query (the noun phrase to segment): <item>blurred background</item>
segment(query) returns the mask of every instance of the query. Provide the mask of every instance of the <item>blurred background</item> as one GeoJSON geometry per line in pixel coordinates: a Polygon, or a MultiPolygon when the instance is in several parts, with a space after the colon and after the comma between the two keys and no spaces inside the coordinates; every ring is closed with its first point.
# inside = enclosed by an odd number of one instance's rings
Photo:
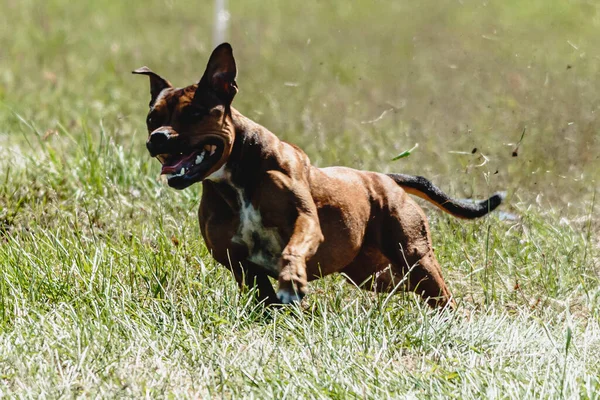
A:
{"type": "MultiPolygon", "coordinates": [[[[456,197],[481,197],[498,190],[508,190],[510,203],[524,202],[559,208],[591,200],[597,188],[600,163],[599,123],[600,3],[590,0],[476,0],[372,1],[328,2],[324,1],[280,2],[254,1],[227,1],[228,25],[226,36],[237,58],[239,91],[234,106],[284,139],[300,145],[318,166],[338,164],[357,168],[425,175],[456,197]],[[420,145],[409,157],[391,162],[392,157],[416,144],[420,145]]],[[[33,153],[42,142],[49,143],[63,158],[68,156],[71,144],[88,132],[92,139],[106,138],[127,148],[131,157],[146,157],[144,123],[149,94],[147,79],[129,72],[145,64],[178,86],[191,84],[200,78],[213,45],[214,2],[157,0],[142,2],[45,0],[0,0],[0,147],[3,151],[2,169],[33,153]]],[[[158,163],[151,163],[147,174],[158,175],[158,163]]]]}

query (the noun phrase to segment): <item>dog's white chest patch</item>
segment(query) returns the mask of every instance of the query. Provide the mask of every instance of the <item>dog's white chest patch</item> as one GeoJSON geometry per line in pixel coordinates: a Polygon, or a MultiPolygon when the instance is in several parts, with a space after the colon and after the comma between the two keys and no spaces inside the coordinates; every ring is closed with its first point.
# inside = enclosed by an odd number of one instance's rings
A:
{"type": "Polygon", "coordinates": [[[278,261],[280,257],[282,249],[281,239],[276,228],[265,228],[262,222],[262,218],[259,210],[255,209],[251,203],[245,202],[241,193],[239,194],[240,205],[240,223],[237,234],[232,239],[234,242],[245,245],[248,249],[249,253],[248,260],[278,274],[278,261]]]}

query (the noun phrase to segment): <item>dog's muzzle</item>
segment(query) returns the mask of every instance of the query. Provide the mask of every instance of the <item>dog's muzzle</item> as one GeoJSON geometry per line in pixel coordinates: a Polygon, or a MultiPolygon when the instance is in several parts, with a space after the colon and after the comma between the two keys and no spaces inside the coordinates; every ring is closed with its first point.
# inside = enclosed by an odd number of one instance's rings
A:
{"type": "Polygon", "coordinates": [[[149,137],[145,145],[153,158],[159,154],[170,153],[176,150],[170,145],[173,135],[167,130],[160,130],[158,131],[154,131],[149,137]]]}
{"type": "Polygon", "coordinates": [[[170,186],[180,190],[196,182],[201,181],[222,158],[225,147],[225,142],[221,137],[214,135],[205,135],[192,147],[187,140],[183,140],[178,133],[168,128],[162,127],[151,133],[146,143],[147,148],[151,156],[157,158],[162,164],[161,174],[166,176],[170,186]]]}

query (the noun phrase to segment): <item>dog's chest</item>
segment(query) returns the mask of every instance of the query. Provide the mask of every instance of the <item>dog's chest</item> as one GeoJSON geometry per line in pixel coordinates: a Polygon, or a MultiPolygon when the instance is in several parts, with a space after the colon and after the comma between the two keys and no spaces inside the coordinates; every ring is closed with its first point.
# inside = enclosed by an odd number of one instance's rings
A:
{"type": "Polygon", "coordinates": [[[269,270],[276,273],[278,272],[278,262],[282,249],[281,239],[276,228],[266,228],[263,224],[261,213],[249,202],[244,199],[243,195],[240,190],[238,196],[240,205],[239,216],[239,226],[236,234],[232,239],[232,241],[246,246],[249,253],[248,260],[269,270]]]}

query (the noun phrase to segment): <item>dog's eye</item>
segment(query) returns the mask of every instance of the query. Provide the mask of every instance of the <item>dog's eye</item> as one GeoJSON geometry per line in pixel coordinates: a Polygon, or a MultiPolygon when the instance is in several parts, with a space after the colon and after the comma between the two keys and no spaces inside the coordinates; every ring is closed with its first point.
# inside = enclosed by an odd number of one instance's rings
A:
{"type": "Polygon", "coordinates": [[[147,117],[146,122],[148,125],[152,125],[156,120],[156,115],[152,114],[149,114],[147,117]]]}
{"type": "Polygon", "coordinates": [[[159,127],[160,125],[160,115],[155,114],[157,113],[153,113],[148,115],[146,121],[147,127],[149,130],[153,130],[159,127]]]}
{"type": "Polygon", "coordinates": [[[208,112],[205,108],[195,106],[197,107],[189,107],[185,108],[182,112],[182,119],[187,123],[193,123],[199,121],[200,119],[208,114],[208,112]]]}

